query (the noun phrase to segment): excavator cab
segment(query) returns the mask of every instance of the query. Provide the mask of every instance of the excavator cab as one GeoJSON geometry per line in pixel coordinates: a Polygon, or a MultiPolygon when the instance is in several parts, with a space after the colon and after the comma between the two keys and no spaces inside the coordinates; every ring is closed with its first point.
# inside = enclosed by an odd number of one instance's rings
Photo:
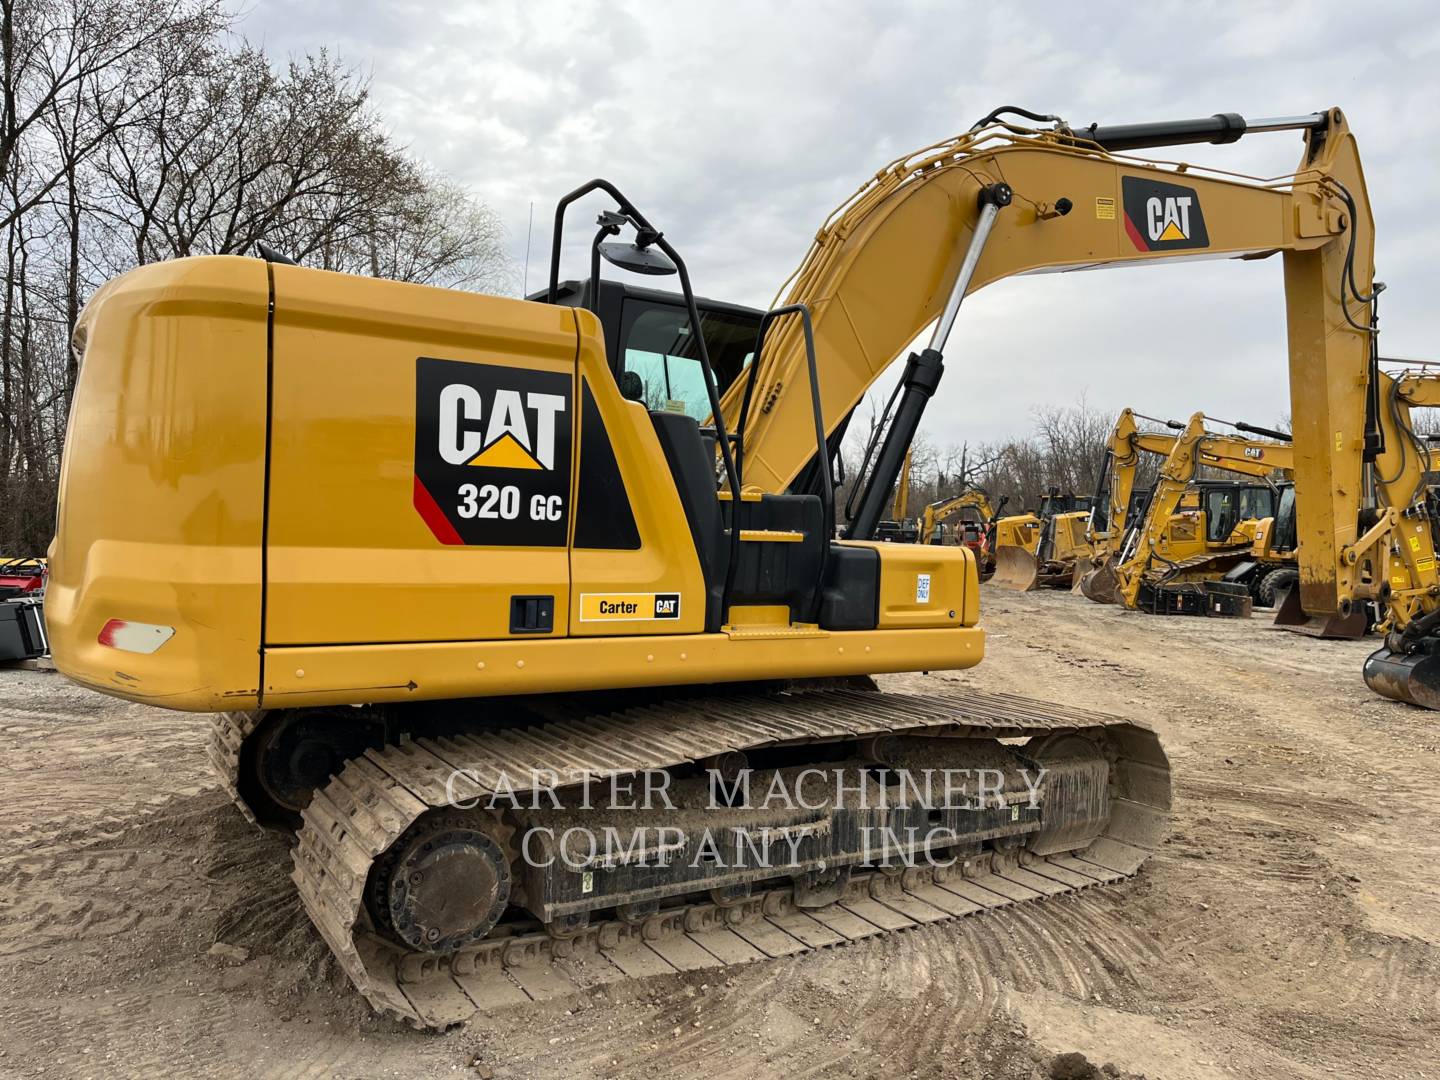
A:
{"type": "MultiPolygon", "coordinates": [[[[588,307],[600,318],[609,366],[624,388],[626,372],[636,375],[642,396],[637,398],[651,410],[681,412],[703,422],[711,416],[704,376],[684,297],[678,293],[641,287],[604,278],[598,282],[592,306],[589,280],[565,280],[559,286],[555,303],[569,307],[588,307]]],[[[752,361],[755,341],[764,312],[756,309],[696,296],[702,332],[720,393],[724,394],[752,361]]],[[[544,301],[549,290],[541,290],[526,297],[533,301],[544,301]]]]}
{"type": "Polygon", "coordinates": [[[1210,483],[1203,487],[1207,545],[1222,545],[1236,542],[1235,535],[1238,530],[1247,533],[1241,538],[1247,542],[1254,540],[1254,523],[1274,516],[1275,492],[1269,485],[1259,484],[1229,483],[1218,484],[1210,483]]]}

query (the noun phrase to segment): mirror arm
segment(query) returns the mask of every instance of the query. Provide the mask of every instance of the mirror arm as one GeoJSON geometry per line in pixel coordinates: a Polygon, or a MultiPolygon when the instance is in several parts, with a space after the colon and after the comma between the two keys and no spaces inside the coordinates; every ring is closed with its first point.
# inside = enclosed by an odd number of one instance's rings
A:
{"type": "Polygon", "coordinates": [[[548,302],[554,305],[558,298],[559,269],[565,212],[571,203],[596,190],[602,190],[614,199],[619,209],[635,226],[638,238],[654,237],[650,242],[657,246],[676,264],[692,329],[696,337],[701,364],[728,485],[732,494],[732,528],[739,526],[740,489],[730,442],[725,431],[718,390],[686,265],[670,243],[612,183],[602,178],[595,178],[563,196],[557,204],[553,229],[548,302]]]}

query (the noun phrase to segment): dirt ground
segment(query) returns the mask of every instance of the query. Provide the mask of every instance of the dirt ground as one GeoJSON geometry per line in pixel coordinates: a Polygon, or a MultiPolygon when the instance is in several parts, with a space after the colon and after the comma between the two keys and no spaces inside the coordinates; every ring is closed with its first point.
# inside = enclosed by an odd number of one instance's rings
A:
{"type": "Polygon", "coordinates": [[[1262,613],[1249,622],[1148,618],[1057,593],[1018,595],[985,588],[988,660],[972,672],[884,679],[885,686],[945,693],[975,685],[1150,719],[1162,732],[1176,772],[1176,818],[1169,840],[1137,880],[787,960],[602,987],[571,999],[487,1015],[444,1035],[417,1033],[375,1018],[332,965],[294,897],[285,842],[249,829],[212,781],[204,756],[205,718],[123,704],[73,687],[53,673],[0,671],[0,1076],[530,1077],[777,1076],[1050,1077],[1054,1055],[1071,1052],[1153,1079],[1440,1076],[1440,793],[1436,788],[1440,716],[1373,697],[1358,676],[1369,642],[1318,642],[1270,630],[1262,613]],[[216,941],[244,951],[212,956],[216,941]]]}

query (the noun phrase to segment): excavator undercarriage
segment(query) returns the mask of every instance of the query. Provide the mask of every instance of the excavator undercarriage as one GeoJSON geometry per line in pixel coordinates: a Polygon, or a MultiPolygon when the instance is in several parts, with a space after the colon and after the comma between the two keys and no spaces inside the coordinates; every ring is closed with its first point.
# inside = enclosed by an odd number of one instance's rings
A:
{"type": "MultiPolygon", "coordinates": [[[[613,711],[616,699],[575,697],[516,706],[499,729],[450,717],[428,738],[394,734],[405,719],[374,716],[376,743],[350,759],[303,807],[294,860],[301,901],[349,976],[376,1009],[419,1026],[444,1027],[483,1009],[550,996],[601,982],[781,956],[1112,882],[1133,874],[1163,837],[1170,801],[1169,766],[1154,732],[1136,722],[1010,696],[971,692],[957,697],[878,693],[853,682],[843,688],[759,686],[724,693],[642,695],[648,702],[613,711]]],[[[211,755],[245,814],[270,815],[240,795],[253,782],[271,788],[247,754],[266,715],[230,712],[216,717],[211,755]]]]}

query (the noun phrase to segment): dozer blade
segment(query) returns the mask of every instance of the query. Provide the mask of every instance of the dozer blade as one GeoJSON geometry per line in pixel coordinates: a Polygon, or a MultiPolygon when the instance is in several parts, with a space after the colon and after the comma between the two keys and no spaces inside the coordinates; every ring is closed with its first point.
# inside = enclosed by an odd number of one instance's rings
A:
{"type": "Polygon", "coordinates": [[[1091,601],[1103,604],[1120,604],[1117,575],[1110,561],[1106,560],[1098,566],[1082,575],[1072,591],[1079,592],[1091,601]]]}
{"type": "Polygon", "coordinates": [[[1038,587],[1040,566],[1036,557],[1022,547],[1004,546],[996,548],[995,570],[990,583],[1016,591],[1033,591],[1038,587]]]}
{"type": "Polygon", "coordinates": [[[1373,691],[1384,697],[1434,710],[1440,710],[1440,656],[1424,653],[1406,655],[1394,652],[1385,646],[1368,656],[1363,667],[1364,680],[1373,691]]]}
{"type": "Polygon", "coordinates": [[[1333,639],[1358,639],[1365,635],[1367,627],[1366,615],[1363,606],[1357,606],[1347,617],[1338,614],[1312,615],[1305,612],[1301,605],[1299,588],[1291,588],[1287,592],[1283,601],[1279,606],[1272,626],[1313,637],[1333,639]]]}

